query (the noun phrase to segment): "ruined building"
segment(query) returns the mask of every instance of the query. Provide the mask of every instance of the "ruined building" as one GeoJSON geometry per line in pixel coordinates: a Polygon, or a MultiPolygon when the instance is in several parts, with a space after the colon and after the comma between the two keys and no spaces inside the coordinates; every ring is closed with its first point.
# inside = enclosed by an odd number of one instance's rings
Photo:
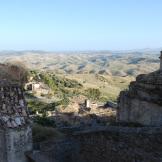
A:
{"type": "MultiPolygon", "coordinates": [[[[39,145],[38,149],[32,152],[28,152],[27,157],[33,162],[162,162],[162,95],[162,53],[161,56],[161,63],[160,70],[146,75],[139,75],[136,80],[137,81],[131,83],[128,91],[122,91],[119,98],[118,107],[118,122],[139,123],[146,126],[135,125],[131,125],[131,127],[123,125],[116,125],[102,126],[85,127],[80,129],[76,129],[70,128],[68,136],[64,139],[44,142],[39,145]]],[[[84,107],[91,107],[90,103],[86,101],[84,107]]],[[[116,106],[113,102],[112,106],[116,106]]],[[[84,122],[86,118],[83,117],[84,122]]]]}
{"type": "Polygon", "coordinates": [[[130,83],[129,90],[120,92],[120,95],[118,103],[118,113],[117,120],[120,122],[128,122],[139,123],[143,125],[156,126],[161,126],[162,124],[162,53],[161,51],[160,62],[160,69],[154,72],[147,74],[142,74],[138,76],[137,75],[136,81],[130,83]]]}
{"type": "Polygon", "coordinates": [[[16,84],[9,83],[5,81],[0,81],[0,162],[26,162],[25,154],[23,154],[27,151],[33,150],[32,149],[32,133],[29,120],[27,108],[24,98],[24,95],[22,90],[20,86],[16,84]]]}

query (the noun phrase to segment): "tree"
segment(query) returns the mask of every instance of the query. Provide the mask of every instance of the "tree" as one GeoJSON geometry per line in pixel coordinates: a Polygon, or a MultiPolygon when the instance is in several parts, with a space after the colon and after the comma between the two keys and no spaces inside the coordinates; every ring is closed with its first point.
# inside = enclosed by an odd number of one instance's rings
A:
{"type": "Polygon", "coordinates": [[[102,93],[98,90],[100,89],[90,88],[85,91],[85,95],[89,98],[94,100],[98,100],[100,98],[101,94],[102,93]]]}

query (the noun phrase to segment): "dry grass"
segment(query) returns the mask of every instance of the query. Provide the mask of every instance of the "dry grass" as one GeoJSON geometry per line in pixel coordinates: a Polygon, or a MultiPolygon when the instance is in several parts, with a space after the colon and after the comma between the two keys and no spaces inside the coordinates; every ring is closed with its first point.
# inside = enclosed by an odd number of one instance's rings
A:
{"type": "Polygon", "coordinates": [[[123,90],[127,88],[130,82],[134,80],[134,77],[129,76],[125,77],[111,76],[107,75],[103,75],[87,74],[67,74],[65,75],[60,75],[70,79],[74,79],[83,84],[84,89],[91,88],[98,88],[101,92],[103,97],[105,97],[109,99],[116,100],[121,90],[123,90]]]}

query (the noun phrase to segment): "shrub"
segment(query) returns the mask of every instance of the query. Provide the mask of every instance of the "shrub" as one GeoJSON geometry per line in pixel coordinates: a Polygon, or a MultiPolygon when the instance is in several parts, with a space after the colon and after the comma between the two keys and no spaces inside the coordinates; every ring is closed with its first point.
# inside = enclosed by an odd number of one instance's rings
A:
{"type": "Polygon", "coordinates": [[[85,94],[89,99],[98,100],[100,98],[101,94],[100,90],[98,89],[92,88],[88,88],[90,89],[85,90],[85,94]]]}
{"type": "Polygon", "coordinates": [[[32,101],[28,101],[28,106],[30,110],[34,113],[36,113],[36,111],[41,112],[39,113],[44,113],[44,115],[46,111],[51,111],[55,110],[57,103],[52,102],[54,103],[47,103],[43,102],[36,100],[38,101],[34,100],[32,101]]]}

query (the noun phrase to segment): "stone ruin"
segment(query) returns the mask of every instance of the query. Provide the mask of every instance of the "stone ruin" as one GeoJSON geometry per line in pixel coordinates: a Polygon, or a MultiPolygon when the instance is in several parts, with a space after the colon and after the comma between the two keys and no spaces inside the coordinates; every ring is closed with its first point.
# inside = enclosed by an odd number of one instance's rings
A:
{"type": "MultiPolygon", "coordinates": [[[[66,161],[75,162],[132,162],[158,162],[162,161],[162,95],[162,56],[161,59],[161,67],[158,71],[145,75],[139,75],[136,80],[137,81],[131,83],[128,91],[122,91],[119,98],[118,107],[118,118],[117,118],[119,122],[135,123],[139,123],[143,125],[147,125],[150,127],[144,127],[133,125],[130,127],[126,125],[113,125],[97,127],[92,127],[87,129],[83,128],[83,130],[75,130],[70,132],[68,137],[64,139],[59,141],[49,141],[41,143],[39,149],[35,151],[27,153],[27,155],[31,161],[36,162],[68,162],[66,161]]],[[[83,106],[90,107],[89,102],[83,106]]]]}
{"type": "Polygon", "coordinates": [[[138,123],[143,125],[154,126],[161,126],[162,124],[162,53],[161,51],[160,62],[160,69],[154,72],[147,74],[142,74],[138,76],[137,75],[136,81],[130,83],[129,90],[121,92],[119,97],[118,104],[118,111],[117,120],[120,122],[125,122],[130,123],[130,122],[134,123],[138,123]]]}
{"type": "Polygon", "coordinates": [[[20,85],[10,83],[3,80],[4,81],[0,81],[0,131],[0,161],[5,162],[26,162],[25,154],[23,154],[27,151],[33,150],[32,149],[32,131],[30,126],[30,122],[27,107],[27,105],[24,98],[24,94],[22,89],[20,85]]]}

